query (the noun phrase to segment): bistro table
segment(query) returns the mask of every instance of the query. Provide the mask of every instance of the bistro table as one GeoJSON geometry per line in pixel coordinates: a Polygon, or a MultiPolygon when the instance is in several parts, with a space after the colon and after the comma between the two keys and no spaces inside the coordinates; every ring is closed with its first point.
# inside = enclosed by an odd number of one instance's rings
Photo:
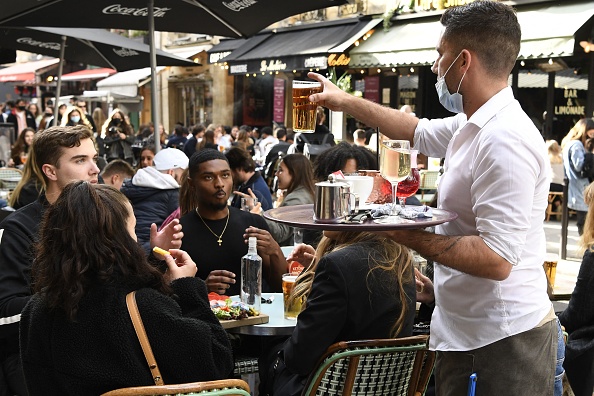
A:
{"type": "MultiPolygon", "coordinates": [[[[269,323],[250,325],[240,326],[227,329],[229,333],[248,335],[267,336],[289,336],[291,335],[296,324],[296,320],[288,319],[284,319],[284,310],[283,293],[262,293],[263,298],[268,299],[272,296],[274,296],[274,300],[270,304],[266,303],[261,304],[261,312],[269,316],[269,323]]],[[[239,301],[239,296],[230,296],[233,301],[239,301]]]]}

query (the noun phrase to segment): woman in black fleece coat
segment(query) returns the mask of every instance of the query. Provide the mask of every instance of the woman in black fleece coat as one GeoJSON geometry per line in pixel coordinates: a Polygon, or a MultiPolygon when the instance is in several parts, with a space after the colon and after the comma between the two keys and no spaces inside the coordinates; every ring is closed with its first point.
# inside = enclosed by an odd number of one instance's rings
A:
{"type": "Polygon", "coordinates": [[[592,183],[583,191],[584,199],[589,208],[586,217],[583,231],[579,243],[579,247],[584,253],[580,267],[576,285],[571,296],[568,306],[559,316],[559,320],[569,335],[566,346],[564,365],[566,374],[575,396],[592,396],[594,389],[594,183],[592,183]]]}
{"type": "Polygon", "coordinates": [[[210,309],[205,282],[196,277],[196,266],[185,252],[172,249],[166,257],[167,272],[163,275],[147,263],[144,253],[135,240],[134,227],[135,221],[131,206],[123,194],[109,186],[75,182],[66,187],[57,201],[47,210],[41,227],[40,240],[32,273],[36,293],[22,312],[20,331],[21,354],[29,395],[96,395],[118,388],[154,384],[126,307],[125,296],[135,289],[138,307],[165,384],[221,379],[229,376],[233,368],[232,353],[226,333],[210,309]]]}

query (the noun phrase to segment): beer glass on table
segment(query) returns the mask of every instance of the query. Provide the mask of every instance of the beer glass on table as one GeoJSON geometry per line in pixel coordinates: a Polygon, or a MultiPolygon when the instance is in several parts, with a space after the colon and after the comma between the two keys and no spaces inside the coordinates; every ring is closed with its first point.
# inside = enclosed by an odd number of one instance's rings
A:
{"type": "Polygon", "coordinates": [[[316,123],[316,116],[317,104],[309,101],[309,96],[313,94],[322,92],[322,86],[320,82],[302,81],[294,80],[292,86],[293,108],[293,132],[299,132],[312,133],[315,131],[316,123]]]}
{"type": "Polygon", "coordinates": [[[410,173],[411,169],[410,152],[410,142],[406,140],[386,140],[382,142],[380,149],[380,173],[382,177],[390,182],[392,186],[392,215],[380,220],[381,223],[400,223],[403,221],[396,216],[396,211],[398,203],[397,198],[397,193],[398,183],[406,179],[410,173]]]}
{"type": "Polygon", "coordinates": [[[282,275],[282,285],[284,304],[284,315],[285,319],[296,319],[301,310],[302,303],[301,298],[291,298],[291,296],[296,280],[298,276],[288,273],[282,275]]]}

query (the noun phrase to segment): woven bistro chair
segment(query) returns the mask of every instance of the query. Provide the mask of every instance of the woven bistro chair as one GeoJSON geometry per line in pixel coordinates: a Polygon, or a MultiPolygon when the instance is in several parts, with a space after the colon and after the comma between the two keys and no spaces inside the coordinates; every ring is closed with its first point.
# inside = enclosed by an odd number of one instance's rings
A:
{"type": "Polygon", "coordinates": [[[424,203],[426,201],[424,197],[426,191],[432,191],[437,189],[437,180],[439,175],[439,171],[420,170],[420,181],[418,191],[420,191],[421,197],[420,201],[424,203]]]}
{"type": "Polygon", "coordinates": [[[203,382],[197,382],[171,385],[149,386],[134,387],[117,389],[103,394],[102,396],[145,396],[168,395],[175,396],[179,395],[214,396],[250,396],[250,389],[248,385],[245,381],[237,379],[227,379],[223,380],[219,380],[203,382]]]}
{"type": "Polygon", "coordinates": [[[0,168],[0,187],[7,190],[14,190],[22,177],[22,171],[18,169],[14,168],[0,168]]]}
{"type": "Polygon", "coordinates": [[[302,396],[325,395],[361,396],[382,396],[386,395],[399,396],[420,396],[424,395],[434,365],[435,355],[427,349],[429,336],[421,335],[406,338],[340,342],[332,345],[321,359],[317,367],[309,377],[302,396]]]}

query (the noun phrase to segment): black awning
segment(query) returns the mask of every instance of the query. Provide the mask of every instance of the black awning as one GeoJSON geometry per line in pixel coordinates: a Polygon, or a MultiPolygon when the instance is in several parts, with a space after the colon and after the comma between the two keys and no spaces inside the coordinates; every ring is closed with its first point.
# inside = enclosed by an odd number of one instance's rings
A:
{"type": "Polygon", "coordinates": [[[261,73],[283,71],[319,69],[326,69],[328,56],[332,49],[348,41],[355,41],[354,37],[362,36],[378,24],[380,20],[352,18],[352,19],[306,25],[295,27],[266,31],[248,40],[244,44],[222,60],[230,65],[230,74],[261,73]]]}

